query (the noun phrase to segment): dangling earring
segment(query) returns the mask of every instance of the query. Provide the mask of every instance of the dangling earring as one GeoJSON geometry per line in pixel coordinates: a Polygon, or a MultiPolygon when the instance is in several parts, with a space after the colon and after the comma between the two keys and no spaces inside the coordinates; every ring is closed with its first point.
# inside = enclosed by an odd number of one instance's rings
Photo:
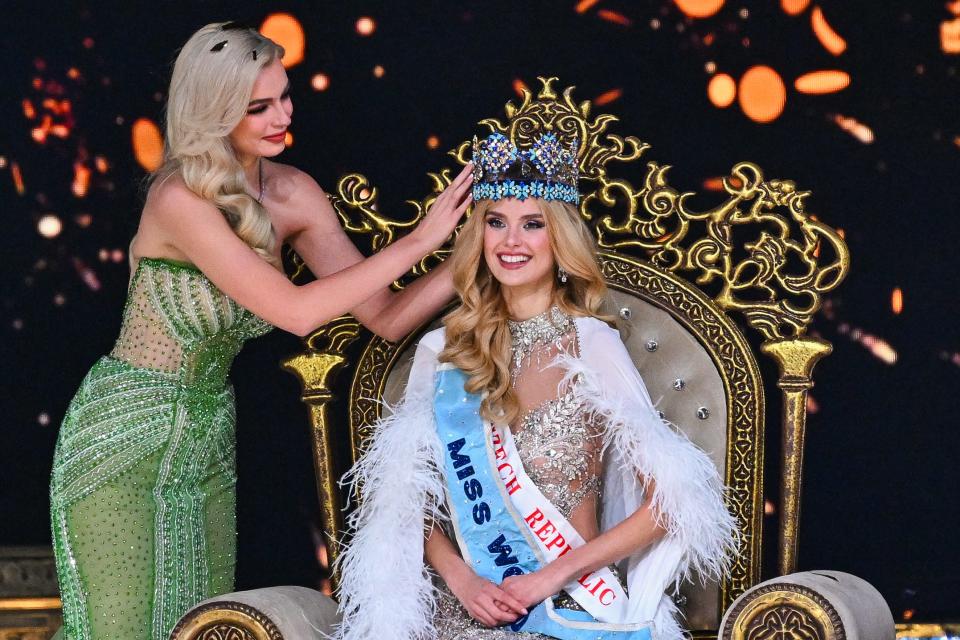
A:
{"type": "Polygon", "coordinates": [[[568,275],[566,271],[562,267],[558,267],[558,278],[561,283],[566,284],[568,279],[568,275]]]}

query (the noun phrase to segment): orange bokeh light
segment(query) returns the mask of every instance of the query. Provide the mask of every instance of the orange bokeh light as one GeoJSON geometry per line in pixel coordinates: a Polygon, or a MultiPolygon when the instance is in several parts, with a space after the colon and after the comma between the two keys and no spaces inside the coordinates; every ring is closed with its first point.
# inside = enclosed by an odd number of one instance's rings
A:
{"type": "Polygon", "coordinates": [[[160,130],[154,122],[147,118],[139,118],[132,124],[132,141],[135,159],[146,171],[154,171],[162,164],[163,144],[160,130]]]}
{"type": "Polygon", "coordinates": [[[726,0],[673,0],[680,10],[687,15],[694,18],[706,18],[714,15],[721,9],[726,0]]]}
{"type": "Polygon", "coordinates": [[[324,73],[317,73],[312,77],[311,81],[311,85],[315,91],[324,91],[328,88],[330,84],[330,80],[328,75],[324,73]]]}
{"type": "Polygon", "coordinates": [[[731,105],[736,97],[736,84],[733,78],[729,74],[721,73],[713,76],[710,81],[707,89],[709,98],[712,104],[720,108],[725,108],[731,105]]]}
{"type": "Polygon", "coordinates": [[[286,147],[289,147],[293,145],[294,139],[293,134],[289,131],[288,130],[285,134],[284,139],[284,143],[286,147]]]}
{"type": "Polygon", "coordinates": [[[357,33],[362,36],[370,36],[376,31],[376,22],[370,17],[365,16],[358,19],[355,26],[357,33]]]}
{"type": "Polygon", "coordinates": [[[382,78],[385,74],[385,70],[383,66],[378,64],[373,69],[373,73],[374,77],[378,78],[382,78]]]}
{"type": "Polygon", "coordinates": [[[801,13],[809,6],[810,0],[781,0],[782,9],[789,15],[797,15],[801,13]]]}
{"type": "Polygon", "coordinates": [[[618,99],[622,96],[622,89],[612,89],[602,94],[595,99],[593,103],[597,106],[600,106],[608,104],[618,99]]]}
{"type": "Polygon", "coordinates": [[[816,36],[825,49],[835,56],[838,56],[844,52],[847,46],[846,42],[829,24],[826,20],[821,9],[817,5],[811,13],[811,24],[816,36]]]}
{"type": "Polygon", "coordinates": [[[440,147],[440,140],[438,136],[434,135],[430,135],[427,139],[426,144],[429,149],[434,150],[440,147]]]}
{"type": "Polygon", "coordinates": [[[525,91],[529,91],[528,86],[520,79],[518,78],[513,80],[513,89],[519,97],[523,97],[525,91]]]}
{"type": "Polygon", "coordinates": [[[794,85],[798,92],[809,94],[824,94],[836,92],[844,89],[848,87],[851,81],[849,74],[843,71],[835,70],[822,70],[805,74],[797,78],[794,85]]]}
{"type": "Polygon", "coordinates": [[[751,68],[741,78],[739,86],[739,102],[743,111],[748,117],[757,122],[766,123],[773,121],[782,114],[786,101],[786,88],[779,74],[773,69],[767,66],[758,65],[751,68]]]}
{"type": "Polygon", "coordinates": [[[582,14],[588,11],[588,10],[599,2],[599,0],[580,0],[576,6],[575,9],[576,12],[582,14]]]}
{"type": "Polygon", "coordinates": [[[898,315],[902,313],[903,307],[903,293],[901,288],[898,287],[893,289],[891,297],[891,307],[894,314],[898,315]]]}
{"type": "Polygon", "coordinates": [[[287,13],[274,13],[266,17],[259,30],[265,37],[269,38],[284,48],[285,52],[281,62],[285,68],[289,68],[299,63],[304,59],[305,43],[305,35],[301,24],[296,18],[287,13]]]}
{"type": "Polygon", "coordinates": [[[88,191],[91,177],[91,170],[83,163],[78,161],[74,163],[74,179],[72,183],[72,191],[76,197],[81,198],[85,197],[88,191]]]}
{"type": "Polygon", "coordinates": [[[600,18],[606,21],[628,27],[632,25],[632,20],[620,12],[610,10],[602,9],[597,12],[597,14],[600,18]]]}
{"type": "Polygon", "coordinates": [[[941,49],[945,53],[952,54],[956,54],[960,53],[960,18],[948,21],[943,21],[940,26],[941,49]]]}

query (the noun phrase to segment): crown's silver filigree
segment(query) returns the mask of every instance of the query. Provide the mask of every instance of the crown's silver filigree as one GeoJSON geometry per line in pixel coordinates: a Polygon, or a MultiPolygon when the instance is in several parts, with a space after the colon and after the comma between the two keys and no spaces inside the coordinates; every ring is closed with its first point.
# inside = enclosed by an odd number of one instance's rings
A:
{"type": "Polygon", "coordinates": [[[575,204],[579,203],[577,153],[578,149],[576,139],[569,150],[564,148],[554,134],[546,133],[537,138],[529,149],[521,150],[508,138],[500,133],[493,133],[480,142],[475,136],[473,142],[474,181],[473,192],[475,200],[498,200],[511,197],[523,200],[529,197],[563,201],[575,204]]]}

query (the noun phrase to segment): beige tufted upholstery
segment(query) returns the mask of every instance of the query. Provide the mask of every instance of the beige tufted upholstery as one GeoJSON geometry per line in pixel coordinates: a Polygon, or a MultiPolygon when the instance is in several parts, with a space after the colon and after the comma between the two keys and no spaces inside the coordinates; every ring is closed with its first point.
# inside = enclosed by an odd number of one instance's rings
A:
{"type": "MultiPolygon", "coordinates": [[[[723,382],[709,354],[689,332],[666,312],[630,294],[613,290],[611,294],[611,310],[619,315],[621,336],[645,382],[654,403],[669,421],[676,425],[695,443],[709,454],[723,478],[725,470],[727,414],[723,382]]],[[[686,584],[680,589],[684,597],[678,599],[690,629],[716,629],[718,624],[718,586],[714,583],[702,588],[698,585],[686,584]]],[[[398,360],[387,379],[383,397],[388,407],[401,399],[417,342],[415,339],[398,360]]],[[[435,321],[425,332],[436,328],[441,322],[435,321]]]]}

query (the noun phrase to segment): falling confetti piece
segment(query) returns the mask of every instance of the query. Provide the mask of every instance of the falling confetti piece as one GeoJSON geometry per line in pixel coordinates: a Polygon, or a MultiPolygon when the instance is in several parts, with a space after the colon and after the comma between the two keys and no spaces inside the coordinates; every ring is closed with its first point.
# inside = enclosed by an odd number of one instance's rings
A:
{"type": "Polygon", "coordinates": [[[891,306],[892,310],[895,315],[900,315],[903,310],[903,306],[904,302],[902,289],[898,287],[893,289],[891,296],[891,306]]]}
{"type": "Polygon", "coordinates": [[[586,13],[590,9],[597,4],[598,4],[599,0],[580,0],[576,6],[575,11],[580,14],[586,13]]]}
{"type": "Polygon", "coordinates": [[[429,149],[434,150],[440,147],[440,140],[438,136],[434,135],[430,135],[427,139],[426,144],[429,149]]]}
{"type": "Polygon", "coordinates": [[[874,133],[871,128],[861,123],[853,118],[844,116],[840,114],[834,114],[831,119],[843,130],[849,133],[858,140],[864,144],[872,144],[875,139],[874,133]]]}
{"type": "Polygon", "coordinates": [[[362,36],[370,36],[376,31],[376,24],[375,19],[365,16],[358,19],[356,22],[355,28],[357,33],[362,36]]]}
{"type": "Polygon", "coordinates": [[[693,18],[705,18],[713,16],[723,7],[725,0],[673,0],[680,10],[687,15],[693,18]]]}
{"type": "Polygon", "coordinates": [[[596,13],[600,18],[606,21],[628,27],[632,25],[632,20],[623,14],[612,10],[601,9],[596,13]]]}
{"type": "Polygon", "coordinates": [[[812,414],[817,414],[820,409],[819,405],[812,395],[808,393],[806,400],[806,409],[807,413],[812,414]]]}
{"type": "Polygon", "coordinates": [[[843,71],[837,70],[822,70],[804,74],[796,79],[794,85],[798,92],[808,94],[826,94],[840,91],[848,87],[851,81],[849,74],[843,71]]]}
{"type": "Polygon", "coordinates": [[[28,99],[24,99],[22,102],[22,106],[24,115],[27,119],[31,120],[35,119],[36,115],[36,110],[32,102],[28,99]]]}
{"type": "Polygon", "coordinates": [[[785,108],[786,98],[786,88],[779,74],[773,69],[767,66],[758,65],[748,69],[741,79],[739,86],[739,103],[744,113],[751,119],[760,123],[767,123],[771,122],[780,116],[785,108]]]}
{"type": "Polygon", "coordinates": [[[614,102],[622,96],[622,89],[612,89],[600,95],[594,101],[595,106],[602,106],[614,102]]]}
{"type": "Polygon", "coordinates": [[[11,174],[17,194],[23,196],[25,192],[25,186],[20,167],[17,162],[11,162],[11,174]]]}
{"type": "Polygon", "coordinates": [[[513,90],[519,97],[523,97],[524,93],[529,91],[527,85],[520,79],[518,78],[513,80],[513,90]]]}
{"type": "Polygon", "coordinates": [[[810,4],[810,0],[781,0],[781,8],[789,15],[798,15],[804,11],[810,4]]]}
{"type": "Polygon", "coordinates": [[[71,188],[76,197],[82,198],[86,196],[90,184],[91,170],[82,162],[78,161],[74,163],[74,177],[71,188]]]}
{"type": "Polygon", "coordinates": [[[825,49],[835,56],[841,55],[846,49],[847,45],[845,41],[828,23],[819,6],[815,6],[811,14],[811,24],[817,38],[825,49]]]}
{"type": "Polygon", "coordinates": [[[47,426],[51,423],[50,415],[46,412],[42,412],[37,416],[37,421],[40,426],[47,426]]]}
{"type": "Polygon", "coordinates": [[[132,125],[132,143],[136,160],[146,170],[151,172],[157,169],[162,164],[163,144],[161,134],[156,124],[147,118],[139,118],[132,125]]]}
{"type": "Polygon", "coordinates": [[[381,65],[376,65],[373,69],[373,74],[375,78],[380,78],[384,77],[385,73],[385,68],[381,65]]]}
{"type": "Polygon", "coordinates": [[[285,53],[281,61],[285,68],[289,68],[298,64],[304,59],[305,43],[305,35],[301,24],[295,17],[287,13],[274,13],[266,17],[259,30],[264,36],[271,39],[284,48],[285,53]]]}
{"type": "Polygon", "coordinates": [[[285,132],[284,141],[285,146],[289,147],[293,145],[294,141],[294,137],[292,133],[289,131],[285,132]]]}
{"type": "Polygon", "coordinates": [[[777,513],[777,509],[774,503],[771,500],[767,499],[764,502],[764,515],[771,516],[777,513]]]}
{"type": "Polygon", "coordinates": [[[45,238],[53,238],[57,236],[61,233],[63,226],[62,222],[55,214],[46,214],[38,220],[37,228],[38,232],[45,238]]]}
{"type": "Polygon", "coordinates": [[[731,105],[734,101],[736,97],[736,84],[733,78],[729,74],[721,73],[713,76],[708,84],[707,92],[711,103],[720,108],[725,108],[731,105]]]}
{"type": "Polygon", "coordinates": [[[954,0],[946,4],[947,9],[955,16],[960,16],[960,0],[954,0]]]}

